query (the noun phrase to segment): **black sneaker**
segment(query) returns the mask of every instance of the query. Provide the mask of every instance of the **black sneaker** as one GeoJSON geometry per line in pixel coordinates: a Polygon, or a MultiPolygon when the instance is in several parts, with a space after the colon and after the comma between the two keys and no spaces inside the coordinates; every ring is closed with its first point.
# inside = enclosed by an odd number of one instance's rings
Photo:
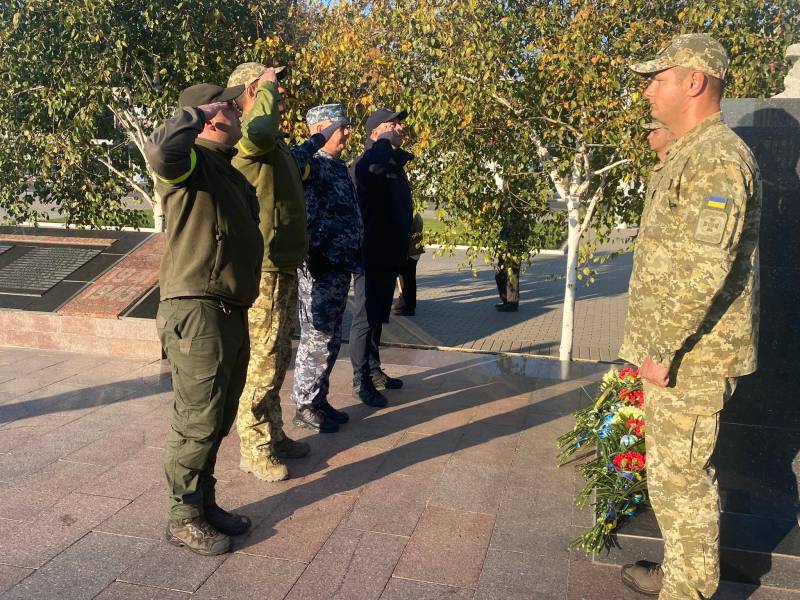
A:
{"type": "Polygon", "coordinates": [[[377,408],[382,408],[388,406],[388,401],[386,397],[378,391],[371,381],[369,382],[354,386],[353,391],[353,396],[358,399],[363,403],[369,406],[377,408]]]}
{"type": "Polygon", "coordinates": [[[371,371],[370,376],[376,389],[399,389],[403,387],[403,383],[401,379],[388,376],[381,368],[371,371]]]}
{"type": "Polygon", "coordinates": [[[398,308],[400,309],[395,309],[393,310],[393,314],[400,316],[415,316],[415,309],[405,308],[398,308]]]}
{"type": "Polygon", "coordinates": [[[349,422],[349,416],[346,412],[338,410],[331,406],[327,400],[319,404],[316,408],[323,413],[326,419],[340,425],[349,422]]]}
{"type": "Polygon", "coordinates": [[[205,508],[204,513],[205,518],[211,525],[222,533],[231,536],[241,535],[247,531],[251,525],[250,517],[226,511],[215,504],[205,508]]]}
{"type": "Polygon", "coordinates": [[[312,407],[306,407],[297,410],[293,419],[293,424],[299,427],[315,430],[321,433],[332,433],[338,431],[339,425],[335,422],[326,418],[325,414],[321,410],[317,410],[312,407]]]}
{"type": "Polygon", "coordinates": [[[185,547],[196,553],[207,556],[219,555],[229,552],[231,547],[231,541],[229,536],[219,531],[203,517],[179,519],[170,519],[167,525],[165,537],[169,543],[180,547],[185,547]]]}

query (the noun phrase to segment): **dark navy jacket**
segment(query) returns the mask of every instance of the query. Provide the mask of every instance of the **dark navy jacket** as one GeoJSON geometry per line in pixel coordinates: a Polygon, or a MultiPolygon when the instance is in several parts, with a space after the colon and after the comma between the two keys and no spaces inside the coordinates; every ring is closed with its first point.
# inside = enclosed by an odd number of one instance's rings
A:
{"type": "Polygon", "coordinates": [[[404,169],[405,164],[413,159],[413,155],[401,149],[394,149],[387,139],[375,141],[367,140],[367,149],[355,162],[351,170],[364,226],[364,267],[366,271],[385,271],[398,272],[406,262],[413,214],[410,184],[404,169]]]}

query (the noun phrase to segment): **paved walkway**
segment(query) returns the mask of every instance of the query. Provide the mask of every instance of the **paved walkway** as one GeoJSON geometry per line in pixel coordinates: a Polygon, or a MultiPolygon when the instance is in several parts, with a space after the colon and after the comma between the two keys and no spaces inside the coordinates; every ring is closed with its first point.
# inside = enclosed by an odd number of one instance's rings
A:
{"type": "MultiPolygon", "coordinates": [[[[568,414],[588,401],[582,386],[597,380],[603,365],[404,349],[386,349],[384,359],[391,374],[404,376],[405,389],[390,393],[391,406],[375,412],[349,398],[349,366],[340,362],[334,370],[332,404],[349,409],[352,421],[335,435],[315,435],[289,427],[289,435],[306,438],[314,448],[310,458],[292,462],[293,480],[276,484],[261,483],[239,471],[236,435],[224,442],[217,467],[220,504],[251,516],[255,525],[249,535],[237,539],[234,554],[206,559],[162,541],[166,502],[161,462],[171,403],[169,376],[162,361],[146,363],[42,351],[0,349],[0,599],[186,600],[190,599],[391,600],[599,600],[640,598],[622,588],[617,568],[592,563],[564,548],[587,521],[587,514],[574,511],[572,502],[578,479],[574,468],[554,468],[554,439],[573,424],[568,414]]],[[[797,600],[800,596],[779,590],[726,584],[715,599],[797,600]]]]}
{"type": "MultiPolygon", "coordinates": [[[[493,268],[479,264],[475,276],[464,265],[464,251],[457,251],[454,256],[434,257],[430,251],[421,258],[418,268],[418,305],[415,317],[392,317],[390,323],[384,327],[383,341],[425,347],[439,347],[482,352],[508,352],[557,357],[561,334],[565,262],[564,256],[539,256],[521,277],[521,304],[518,313],[498,313],[493,306],[498,300],[493,268]]],[[[597,283],[587,287],[579,281],[575,313],[574,359],[613,361],[617,359],[626,314],[628,281],[632,264],[631,254],[625,254],[598,268],[597,283]]],[[[350,315],[348,310],[345,326],[345,336],[349,327],[350,315]]]]}

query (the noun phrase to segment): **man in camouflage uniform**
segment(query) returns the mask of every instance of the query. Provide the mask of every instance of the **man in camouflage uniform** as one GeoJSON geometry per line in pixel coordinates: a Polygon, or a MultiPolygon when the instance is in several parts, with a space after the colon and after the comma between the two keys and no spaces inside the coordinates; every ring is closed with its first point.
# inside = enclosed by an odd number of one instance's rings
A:
{"type": "Polygon", "coordinates": [[[294,373],[293,399],[298,406],[293,421],[295,425],[326,433],[335,431],[349,419],[348,414],[332,407],[328,401],[329,379],[341,346],[341,330],[352,273],[363,273],[361,252],[363,239],[363,225],[346,163],[339,158],[350,136],[350,123],[342,104],[326,104],[309,109],[306,119],[311,133],[317,134],[333,127],[334,132],[323,147],[312,156],[305,152],[297,152],[296,157],[303,176],[309,235],[309,255],[298,270],[301,336],[297,352],[294,373]]]}
{"type": "MultiPolygon", "coordinates": [[[[242,137],[233,163],[256,189],[260,206],[260,225],[265,247],[259,297],[249,312],[249,327],[252,345],[247,381],[239,406],[237,421],[241,454],[240,467],[261,480],[276,481],[288,478],[289,474],[283,459],[304,457],[309,451],[309,444],[292,440],[284,434],[279,394],[291,359],[291,335],[297,303],[297,271],[307,252],[306,215],[301,176],[291,149],[285,144],[280,128],[283,89],[278,81],[285,68],[269,68],[259,63],[244,63],[236,68],[229,78],[229,85],[244,85],[244,92],[235,100],[243,113],[242,137]]],[[[326,142],[320,133],[303,144],[306,152],[312,154],[326,142]]]]}
{"type": "Polygon", "coordinates": [[[710,598],[715,593],[719,578],[719,499],[711,456],[717,440],[720,411],[736,387],[736,378],[755,371],[758,312],[758,237],[761,197],[758,168],[750,149],[721,121],[720,106],[728,58],[723,46],[706,34],[691,34],[677,37],[651,61],[632,65],[634,72],[651,76],[645,94],[651,105],[651,114],[669,129],[676,138],[664,161],[656,165],[649,182],[635,253],[624,342],[619,355],[639,367],[644,384],[647,431],[647,467],[650,498],[664,538],[664,560],[662,566],[628,565],[622,569],[623,582],[637,591],[667,600],[710,598]]]}
{"type": "Polygon", "coordinates": [[[666,158],[667,152],[675,140],[674,135],[659,121],[655,120],[645,124],[643,128],[649,132],[647,136],[648,144],[650,148],[658,157],[659,161],[663,162],[666,158]]]}

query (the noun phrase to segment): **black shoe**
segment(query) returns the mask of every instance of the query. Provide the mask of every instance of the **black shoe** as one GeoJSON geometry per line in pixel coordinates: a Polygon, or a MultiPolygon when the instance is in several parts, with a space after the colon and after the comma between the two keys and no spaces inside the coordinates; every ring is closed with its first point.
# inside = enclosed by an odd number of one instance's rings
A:
{"type": "Polygon", "coordinates": [[[399,389],[403,387],[403,383],[401,379],[395,378],[389,376],[379,368],[379,369],[370,372],[370,376],[376,389],[399,389]]]}
{"type": "Polygon", "coordinates": [[[249,517],[242,515],[229,512],[215,504],[205,508],[204,515],[207,521],[215,528],[222,533],[229,536],[236,536],[244,533],[251,527],[251,521],[249,517]]]}
{"type": "Polygon", "coordinates": [[[369,406],[377,408],[382,408],[388,406],[388,399],[376,389],[372,382],[369,382],[354,386],[353,391],[353,396],[358,399],[363,403],[369,406]]]}
{"type": "Polygon", "coordinates": [[[393,314],[400,316],[415,316],[415,309],[404,308],[400,308],[398,309],[394,309],[393,314]]]}
{"type": "Polygon", "coordinates": [[[165,539],[171,544],[182,547],[186,547],[193,552],[206,556],[211,556],[223,554],[229,552],[231,547],[231,541],[229,536],[221,532],[211,525],[205,517],[193,517],[195,518],[173,519],[169,520],[166,529],[165,539]]]}
{"type": "Polygon", "coordinates": [[[337,432],[339,428],[338,424],[326,418],[324,413],[311,407],[306,407],[297,410],[293,419],[293,424],[299,427],[315,430],[321,433],[330,433],[337,432]]]}
{"type": "Polygon", "coordinates": [[[500,312],[514,312],[518,311],[518,303],[506,302],[495,304],[496,310],[500,312]]]}
{"type": "Polygon", "coordinates": [[[349,422],[349,416],[346,412],[338,410],[331,406],[327,400],[319,404],[316,408],[323,413],[326,419],[340,425],[349,422]]]}

